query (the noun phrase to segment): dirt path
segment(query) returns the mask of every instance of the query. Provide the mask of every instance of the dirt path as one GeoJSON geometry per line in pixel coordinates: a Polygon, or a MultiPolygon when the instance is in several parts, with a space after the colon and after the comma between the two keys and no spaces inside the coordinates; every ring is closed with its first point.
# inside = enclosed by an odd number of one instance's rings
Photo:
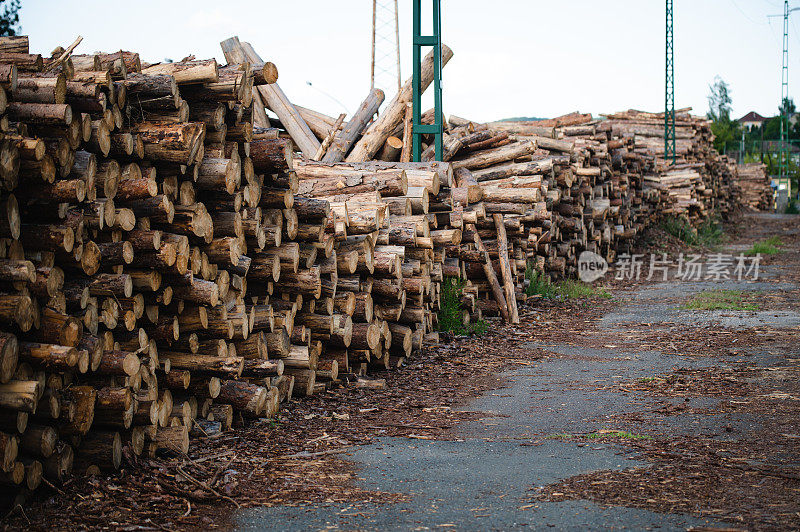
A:
{"type": "MultiPolygon", "coordinates": [[[[518,327],[491,327],[484,337],[457,340],[414,358],[407,368],[386,374],[385,391],[339,389],[291,404],[276,422],[261,421],[196,447],[181,461],[135,461],[115,476],[74,480],[33,502],[24,513],[14,511],[3,523],[7,528],[69,529],[89,527],[127,530],[226,529],[406,529],[413,528],[504,529],[519,527],[673,529],[714,526],[766,529],[800,528],[800,270],[800,218],[753,215],[726,229],[730,238],[722,252],[738,253],[769,237],[781,236],[783,253],[762,259],[759,281],[613,282],[610,299],[539,301],[525,307],[518,327]],[[690,310],[681,308],[704,290],[731,289],[749,310],[690,310]],[[190,483],[180,470],[202,479],[217,477],[216,494],[190,483]]],[[[678,252],[671,241],[663,251],[678,252]]],[[[661,252],[658,238],[650,249],[661,252]]]]}

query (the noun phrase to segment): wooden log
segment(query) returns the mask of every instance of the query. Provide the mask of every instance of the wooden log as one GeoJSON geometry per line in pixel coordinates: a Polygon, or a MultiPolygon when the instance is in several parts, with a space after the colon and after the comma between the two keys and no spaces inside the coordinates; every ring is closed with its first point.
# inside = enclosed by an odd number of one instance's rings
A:
{"type": "Polygon", "coordinates": [[[88,474],[95,474],[102,470],[106,471],[118,469],[121,463],[122,455],[122,441],[119,432],[113,431],[107,431],[93,430],[81,438],[81,443],[77,453],[73,467],[88,474]]]}
{"type": "Polygon", "coordinates": [[[293,158],[291,146],[291,142],[286,139],[278,138],[274,139],[261,139],[255,140],[250,143],[250,157],[252,161],[254,169],[257,173],[267,173],[271,174],[287,172],[293,169],[293,158]]]}
{"type": "Polygon", "coordinates": [[[12,97],[17,101],[31,103],[60,104],[64,104],[66,96],[66,79],[62,73],[51,77],[19,77],[16,89],[12,91],[12,97]]]}
{"type": "Polygon", "coordinates": [[[37,424],[29,424],[25,432],[19,439],[19,449],[25,453],[38,458],[47,458],[51,456],[55,450],[58,439],[58,432],[50,426],[37,424]]]}
{"type": "Polygon", "coordinates": [[[150,75],[159,74],[164,74],[172,76],[177,84],[215,83],[219,81],[218,65],[215,59],[201,60],[185,61],[169,63],[158,63],[142,69],[142,74],[150,75]]]}
{"type": "Polygon", "coordinates": [[[75,366],[78,361],[78,351],[73,347],[63,346],[51,344],[45,344],[30,342],[20,342],[20,358],[25,361],[34,364],[35,367],[39,367],[54,371],[62,371],[69,370],[75,366]]]}
{"type": "Polygon", "coordinates": [[[314,386],[316,382],[316,375],[314,370],[302,369],[292,369],[285,372],[294,378],[294,385],[292,389],[292,396],[301,397],[305,397],[313,395],[314,391],[314,386]]]}
{"type": "Polygon", "coordinates": [[[494,297],[497,302],[501,314],[504,320],[508,322],[510,318],[508,308],[509,308],[504,295],[504,291],[500,286],[489,254],[485,247],[479,234],[475,227],[471,225],[467,228],[473,232],[473,237],[476,248],[484,257],[482,264],[485,275],[490,285],[494,297]]]}
{"type": "Polygon", "coordinates": [[[108,375],[123,376],[133,376],[137,374],[141,366],[141,362],[138,356],[132,352],[117,350],[105,350],[102,355],[99,366],[95,370],[96,373],[108,375]]]}
{"type": "Polygon", "coordinates": [[[231,380],[222,380],[220,388],[220,393],[217,399],[220,403],[230,404],[246,415],[255,417],[261,415],[267,395],[267,389],[263,387],[241,381],[231,380]]]}
{"type": "Polygon", "coordinates": [[[0,407],[31,413],[35,413],[37,404],[43,390],[39,381],[11,380],[0,385],[0,407]]]}
{"type": "Polygon", "coordinates": [[[323,139],[319,149],[318,149],[313,158],[315,160],[320,160],[324,156],[334,139],[334,137],[338,132],[340,130],[345,117],[346,117],[346,113],[341,113],[334,124],[327,136],[323,139]]]}
{"type": "Polygon", "coordinates": [[[175,426],[162,427],[157,430],[152,443],[155,449],[160,449],[181,455],[187,455],[190,443],[189,436],[189,427],[185,425],[173,425],[175,426]]]}
{"type": "Polygon", "coordinates": [[[18,488],[22,483],[25,477],[25,467],[22,461],[15,461],[8,472],[4,472],[0,473],[0,484],[14,488],[18,488]]]}
{"type": "Polygon", "coordinates": [[[23,122],[35,124],[63,126],[67,126],[71,124],[73,119],[71,106],[64,104],[29,103],[17,102],[9,102],[7,111],[12,119],[23,122]]]}
{"type": "Polygon", "coordinates": [[[335,163],[343,160],[364,129],[377,111],[384,99],[384,94],[382,90],[374,87],[341,131],[337,133],[330,147],[322,160],[327,163],[335,163]]]}
{"type": "Polygon", "coordinates": [[[18,453],[18,437],[15,435],[11,435],[0,431],[0,470],[6,473],[13,471],[18,453]]]}
{"type": "Polygon", "coordinates": [[[413,102],[407,102],[403,119],[403,126],[402,149],[398,160],[403,163],[411,161],[412,141],[413,108],[413,102]]]}
{"type": "MultiPolygon", "coordinates": [[[[320,144],[294,106],[285,95],[277,83],[256,86],[264,102],[277,116],[305,157],[312,158],[319,148],[320,144]]],[[[237,37],[233,37],[222,42],[221,47],[229,63],[243,63],[248,60],[251,64],[264,64],[263,60],[255,54],[251,47],[246,49],[241,46],[237,37]]]]}
{"type": "Polygon", "coordinates": [[[189,353],[166,352],[162,354],[164,359],[169,359],[172,366],[178,369],[184,369],[193,372],[197,372],[204,375],[238,378],[242,373],[244,359],[241,357],[214,357],[202,355],[196,355],[189,353]]]}
{"type": "Polygon", "coordinates": [[[7,383],[12,377],[16,370],[19,357],[19,345],[16,336],[8,333],[0,333],[0,383],[7,383]]]}
{"type": "Polygon", "coordinates": [[[516,143],[475,153],[464,159],[452,161],[453,169],[466,168],[472,170],[489,167],[504,162],[509,161],[532,154],[536,149],[536,143],[531,140],[526,142],[516,143]]]}
{"type": "Polygon", "coordinates": [[[493,217],[497,234],[497,239],[499,250],[499,255],[504,287],[505,297],[508,308],[508,314],[512,323],[519,324],[519,318],[515,294],[515,282],[510,265],[508,251],[508,240],[502,214],[495,213],[493,217]]]}

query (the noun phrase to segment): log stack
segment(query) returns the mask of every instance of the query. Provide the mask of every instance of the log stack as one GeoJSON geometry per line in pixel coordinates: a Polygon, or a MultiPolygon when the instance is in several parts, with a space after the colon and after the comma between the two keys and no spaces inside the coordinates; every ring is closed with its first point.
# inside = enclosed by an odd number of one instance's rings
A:
{"type": "MultiPolygon", "coordinates": [[[[684,216],[696,223],[713,215],[728,216],[739,199],[729,162],[714,151],[708,121],[679,113],[680,160],[676,166],[663,161],[663,129],[657,129],[659,115],[630,111],[596,121],[588,114],[574,113],[546,121],[479,124],[451,115],[444,137],[444,158],[454,168],[446,223],[462,230],[462,244],[448,246],[444,270],[465,279],[464,322],[486,315],[499,315],[511,322],[516,321],[517,301],[525,299],[526,269],[532,268],[552,278],[577,277],[578,256],[586,250],[599,254],[611,263],[620,251],[629,251],[633,238],[649,225],[666,215],[684,216]],[[656,137],[662,140],[658,151],[656,137]]],[[[427,146],[422,158],[433,158],[432,146],[427,146]]],[[[423,115],[423,120],[434,121],[430,111],[423,115]]]]}
{"type": "MultiPolygon", "coordinates": [[[[445,276],[464,279],[460,302],[464,324],[495,314],[516,323],[530,267],[554,278],[576,276],[579,253],[592,250],[610,261],[645,227],[665,214],[682,213],[697,221],[715,210],[728,212],[736,202],[731,167],[712,150],[710,131],[702,120],[680,115],[681,164],[667,168],[655,142],[657,115],[628,111],[599,121],[579,112],[548,121],[480,124],[452,116],[446,125],[444,162],[436,162],[427,138],[422,162],[410,163],[410,79],[375,119],[385,94],[372,90],[348,122],[294,105],[277,85],[277,68],[236,37],[221,42],[227,65],[191,58],[176,63],[146,64],[132,51],[77,56],[59,48],[49,59],[29,53],[27,38],[0,38],[0,281],[0,467],[4,484],[30,491],[45,478],[54,485],[73,472],[82,474],[119,468],[123,455],[186,454],[191,437],[209,435],[251,418],[275,415],[282,400],[311,395],[341,384],[370,385],[364,374],[397,366],[425,344],[437,342],[437,315],[445,276]]],[[[430,55],[423,62],[422,88],[434,77],[430,55]]],[[[453,55],[445,46],[443,64],[453,55]]]]}
{"type": "Polygon", "coordinates": [[[396,367],[434,331],[445,244],[459,243],[459,229],[437,229],[429,208],[448,203],[440,187],[451,178],[449,165],[354,164],[342,162],[369,125],[384,95],[374,90],[350,122],[317,120],[313,131],[305,119],[313,113],[294,106],[277,85],[277,69],[259,58],[250,45],[233,38],[221,43],[228,65],[194,58],[175,63],[145,64],[132,52],[73,56],[58,49],[49,61],[27,53],[0,58],[4,126],[2,163],[4,220],[0,257],[4,271],[2,353],[0,383],[0,435],[7,483],[32,491],[44,477],[56,484],[71,474],[118,469],[126,446],[131,456],[161,452],[186,454],[191,437],[229,429],[237,419],[274,415],[282,399],[310,395],[347,380],[357,381],[369,370],[396,367]]]}
{"type": "Polygon", "coordinates": [[[664,160],[664,113],[649,113],[633,110],[607,115],[607,121],[612,137],[633,139],[635,152],[655,157],[655,173],[647,176],[651,186],[667,191],[673,206],[670,214],[684,216],[696,223],[711,216],[726,217],[735,207],[738,197],[735,187],[735,176],[727,159],[716,152],[713,147],[713,136],[708,118],[691,116],[688,109],[676,110],[676,161],[664,160]]]}
{"type": "Polygon", "coordinates": [[[774,192],[770,184],[770,179],[765,165],[761,163],[747,163],[735,166],[735,181],[740,190],[741,198],[741,203],[745,208],[756,211],[770,210],[774,208],[774,192]]]}
{"type": "Polygon", "coordinates": [[[291,394],[294,379],[282,373],[294,356],[283,324],[279,328],[270,298],[285,259],[299,261],[298,243],[283,243],[284,234],[298,231],[293,192],[292,153],[274,128],[253,132],[252,88],[268,80],[248,62],[220,66],[213,60],[147,65],[131,52],[59,58],[59,50],[50,61],[28,53],[0,54],[3,134],[2,294],[3,331],[0,335],[0,442],[5,482],[32,491],[44,477],[57,484],[73,471],[80,474],[118,468],[125,446],[135,455],[167,451],[185,455],[191,437],[229,428],[237,418],[275,415],[280,400],[291,394]]]}

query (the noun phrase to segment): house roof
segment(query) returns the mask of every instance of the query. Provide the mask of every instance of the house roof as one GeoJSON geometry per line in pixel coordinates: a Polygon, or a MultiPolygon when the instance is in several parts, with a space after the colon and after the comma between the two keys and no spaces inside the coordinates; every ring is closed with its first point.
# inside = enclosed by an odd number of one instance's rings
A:
{"type": "Polygon", "coordinates": [[[746,122],[762,122],[768,119],[753,111],[751,111],[738,120],[739,123],[746,122]]]}

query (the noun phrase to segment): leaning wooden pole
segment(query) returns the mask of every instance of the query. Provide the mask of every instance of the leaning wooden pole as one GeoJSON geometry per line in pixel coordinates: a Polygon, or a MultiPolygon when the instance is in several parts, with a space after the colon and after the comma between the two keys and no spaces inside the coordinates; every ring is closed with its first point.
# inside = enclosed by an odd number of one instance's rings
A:
{"type": "Polygon", "coordinates": [[[511,271],[508,250],[508,242],[502,214],[494,213],[493,218],[497,233],[500,264],[506,301],[511,323],[518,324],[519,318],[515,293],[514,279],[511,271]]]}
{"type": "Polygon", "coordinates": [[[473,238],[477,251],[483,255],[484,259],[482,266],[487,279],[492,289],[492,291],[502,317],[506,322],[510,322],[507,302],[494,270],[490,256],[484,245],[476,227],[471,224],[466,227],[473,232],[473,238]]]}

